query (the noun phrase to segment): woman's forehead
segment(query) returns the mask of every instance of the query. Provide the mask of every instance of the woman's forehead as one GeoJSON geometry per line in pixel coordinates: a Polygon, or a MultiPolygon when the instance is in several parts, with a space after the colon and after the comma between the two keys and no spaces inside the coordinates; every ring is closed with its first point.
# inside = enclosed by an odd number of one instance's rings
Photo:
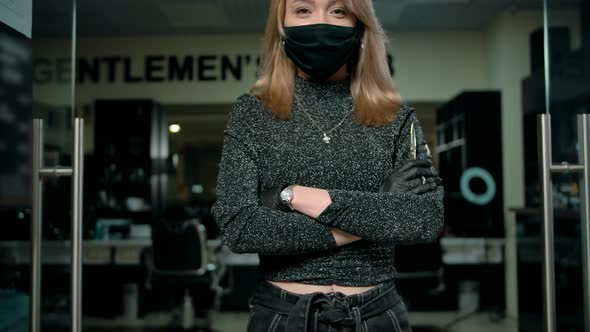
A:
{"type": "Polygon", "coordinates": [[[336,4],[346,4],[346,1],[340,0],[286,0],[288,5],[289,4],[299,4],[320,5],[325,5],[323,4],[330,6],[336,4]]]}

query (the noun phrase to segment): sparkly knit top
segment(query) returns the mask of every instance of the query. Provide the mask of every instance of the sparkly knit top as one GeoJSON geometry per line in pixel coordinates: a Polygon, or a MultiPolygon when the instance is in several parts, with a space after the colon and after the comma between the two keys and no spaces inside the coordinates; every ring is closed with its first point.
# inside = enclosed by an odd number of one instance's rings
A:
{"type": "Polygon", "coordinates": [[[231,113],[226,127],[217,185],[217,199],[210,211],[220,227],[221,242],[237,253],[257,253],[260,259],[259,272],[261,278],[274,281],[291,281],[321,285],[368,286],[395,278],[393,247],[399,243],[431,242],[435,240],[443,224],[443,187],[420,195],[403,192],[377,192],[380,186],[387,176],[413,158],[410,148],[410,124],[414,121],[417,140],[417,159],[430,159],[430,154],[414,111],[410,106],[403,105],[393,121],[385,126],[373,127],[356,124],[352,112],[353,102],[350,91],[350,81],[320,83],[296,77],[295,90],[307,115],[294,103],[290,118],[286,120],[275,118],[254,94],[248,93],[239,97],[231,113]],[[298,212],[284,212],[263,206],[259,200],[259,191],[286,184],[295,184],[327,190],[333,202],[315,219],[298,212]],[[336,228],[358,236],[363,239],[344,246],[337,246],[330,229],[336,228]],[[311,121],[310,116],[324,132],[331,129],[346,117],[340,126],[328,134],[331,138],[329,143],[324,143],[322,131],[311,121]]]}

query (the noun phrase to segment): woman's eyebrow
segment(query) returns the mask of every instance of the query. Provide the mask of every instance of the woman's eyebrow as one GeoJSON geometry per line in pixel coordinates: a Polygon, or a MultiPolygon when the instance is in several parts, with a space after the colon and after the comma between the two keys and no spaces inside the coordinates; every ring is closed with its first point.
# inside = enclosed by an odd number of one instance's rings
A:
{"type": "MultiPolygon", "coordinates": [[[[312,0],[292,0],[291,3],[291,4],[302,3],[310,4],[314,4],[314,1],[312,0]]],[[[340,0],[335,0],[338,1],[340,0]]]]}
{"type": "MultiPolygon", "coordinates": [[[[292,0],[291,3],[292,4],[303,3],[311,5],[314,5],[316,1],[312,0],[292,0]]],[[[330,0],[328,3],[328,7],[330,7],[337,3],[342,3],[342,0],[330,0]]]]}

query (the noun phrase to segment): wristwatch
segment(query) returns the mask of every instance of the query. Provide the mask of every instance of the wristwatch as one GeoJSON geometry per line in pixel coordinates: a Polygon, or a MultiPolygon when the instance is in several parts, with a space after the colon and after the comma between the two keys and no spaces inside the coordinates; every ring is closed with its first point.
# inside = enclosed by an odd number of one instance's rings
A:
{"type": "Polygon", "coordinates": [[[294,196],[293,189],[296,185],[287,185],[280,193],[280,201],[282,206],[284,210],[289,210],[294,211],[293,207],[291,206],[291,202],[294,196]]]}

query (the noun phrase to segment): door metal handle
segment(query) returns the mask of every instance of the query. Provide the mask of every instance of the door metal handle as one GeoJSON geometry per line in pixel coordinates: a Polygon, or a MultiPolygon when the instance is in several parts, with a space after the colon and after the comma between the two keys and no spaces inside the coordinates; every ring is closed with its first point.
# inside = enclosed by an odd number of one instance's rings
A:
{"type": "Polygon", "coordinates": [[[551,332],[556,331],[556,325],[554,259],[554,237],[553,228],[554,224],[553,205],[553,186],[551,177],[553,173],[579,173],[580,178],[580,205],[581,225],[583,288],[584,310],[584,319],[585,331],[590,331],[590,287],[588,259],[590,258],[590,114],[580,114],[577,118],[578,123],[579,165],[572,165],[566,164],[552,165],[550,114],[541,114],[539,118],[539,147],[540,182],[542,194],[542,204],[543,224],[542,231],[543,245],[543,297],[544,331],[551,332]]]}
{"type": "Polygon", "coordinates": [[[77,332],[81,331],[81,302],[82,262],[81,255],[82,247],[83,171],[84,143],[83,139],[84,127],[84,118],[74,118],[74,146],[72,167],[60,167],[50,168],[44,167],[43,154],[44,138],[43,119],[33,119],[33,216],[31,228],[31,290],[30,313],[30,332],[41,332],[41,282],[42,278],[41,271],[42,221],[42,202],[43,180],[48,177],[65,176],[72,176],[72,209],[71,232],[71,307],[72,331],[77,332]]]}
{"type": "Polygon", "coordinates": [[[583,167],[580,178],[580,202],[581,224],[582,248],[582,259],[583,279],[584,323],[585,327],[584,331],[590,331],[590,272],[589,268],[590,250],[590,114],[580,114],[578,120],[579,160],[583,167]]]}

